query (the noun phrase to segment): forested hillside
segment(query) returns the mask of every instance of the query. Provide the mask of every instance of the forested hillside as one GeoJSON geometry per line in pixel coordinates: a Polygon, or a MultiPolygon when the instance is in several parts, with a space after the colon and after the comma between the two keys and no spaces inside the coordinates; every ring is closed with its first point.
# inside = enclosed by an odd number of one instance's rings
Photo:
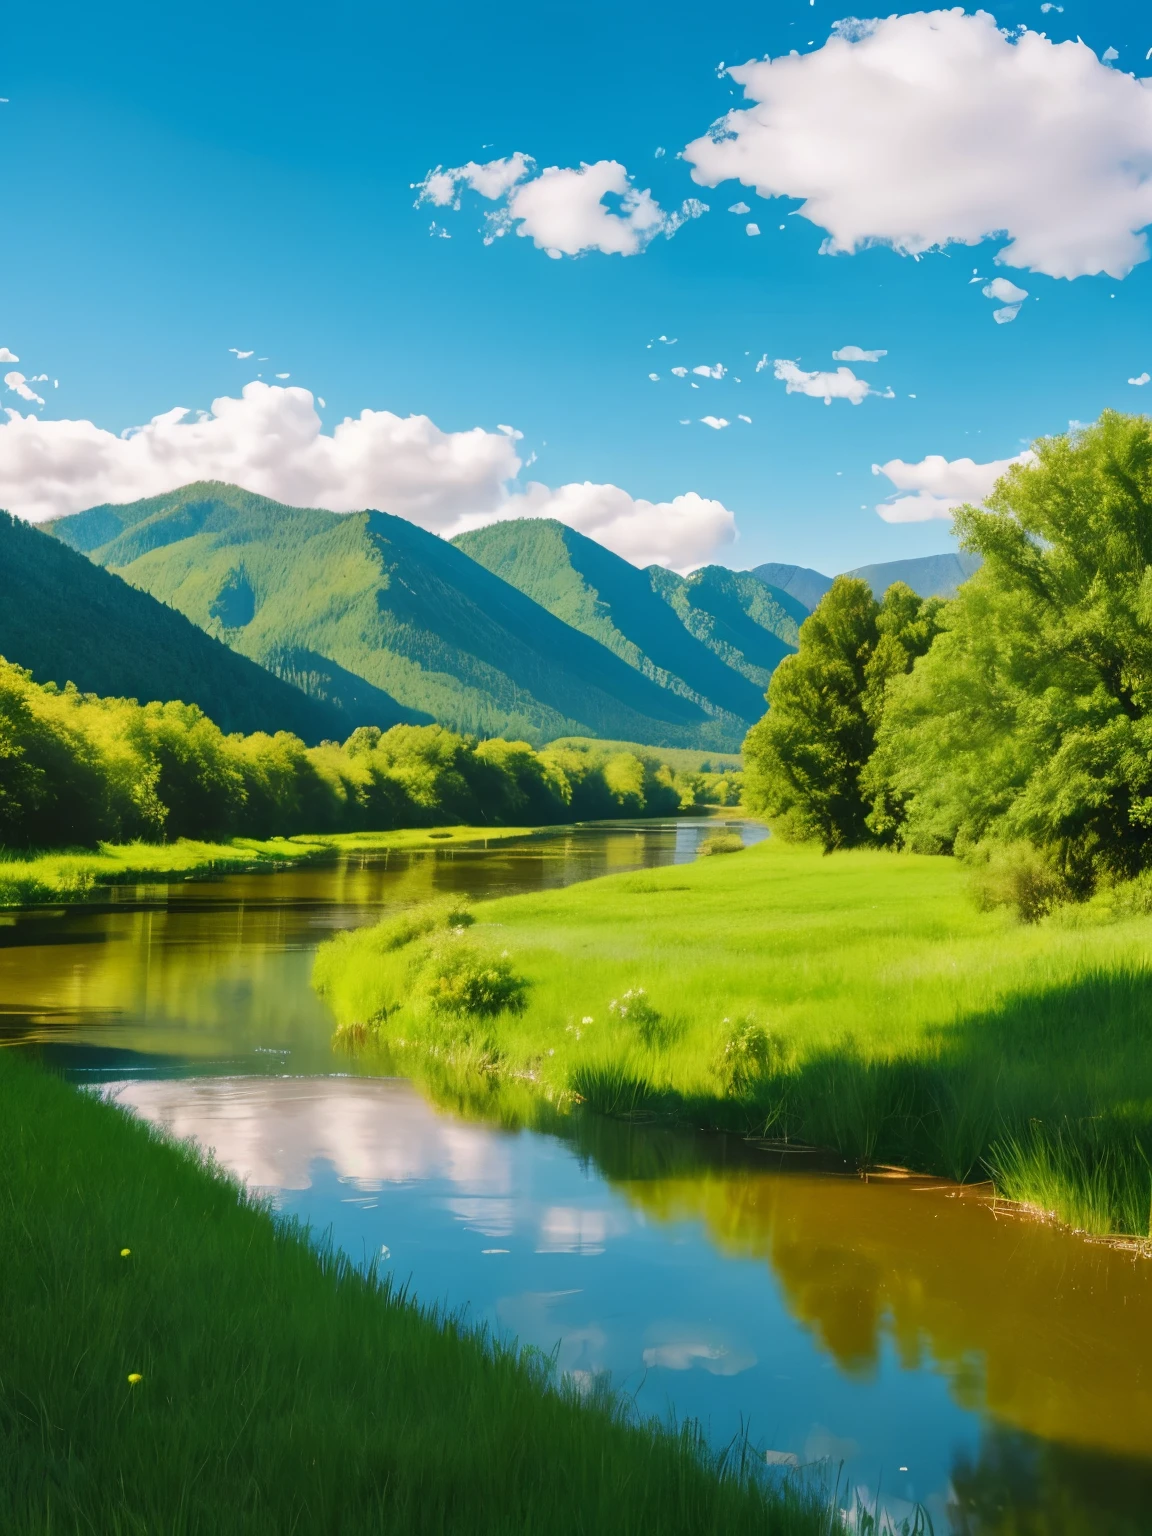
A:
{"type": "Polygon", "coordinates": [[[764,691],[774,666],[794,649],[806,608],[785,593],[771,590],[750,575],[711,565],[685,578],[656,566],[640,570],[586,537],[555,521],[526,519],[501,523],[456,538],[458,546],[569,624],[596,638],[661,685],[750,723],[762,713],[764,691]]]}
{"type": "Polygon", "coordinates": [[[327,668],[323,690],[349,708],[349,691],[368,685],[454,729],[481,735],[504,734],[538,742],[569,733],[714,749],[738,747],[743,727],[714,716],[695,699],[662,687],[590,636],[573,629],[463,552],[401,518],[371,511],[345,515],[288,506],[214,482],[125,506],[98,507],[54,523],[54,535],[178,610],[242,654],[306,683],[327,668]]]}
{"type": "Polygon", "coordinates": [[[578,532],[554,520],[524,519],[498,523],[457,537],[455,545],[565,622],[598,640],[638,670],[666,688],[745,721],[758,718],[763,706],[763,687],[758,688],[687,628],[681,616],[657,588],[649,571],[640,569],[578,532]]]}
{"type": "Polygon", "coordinates": [[[389,719],[372,713],[351,716],[331,705],[314,700],[202,632],[184,616],[93,564],[36,528],[0,512],[0,654],[28,669],[39,683],[74,684],[82,691],[148,701],[181,698],[211,714],[225,731],[290,730],[309,743],[346,734],[358,723],[393,724],[400,716],[396,710],[389,719]]]}

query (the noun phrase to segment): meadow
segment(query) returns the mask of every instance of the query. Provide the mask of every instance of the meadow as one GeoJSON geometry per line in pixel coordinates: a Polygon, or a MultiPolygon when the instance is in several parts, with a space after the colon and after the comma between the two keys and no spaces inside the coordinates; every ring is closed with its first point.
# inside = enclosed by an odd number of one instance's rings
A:
{"type": "Polygon", "coordinates": [[[742,1445],[715,1456],[694,1429],[641,1422],[605,1389],[582,1397],[556,1378],[547,1359],[506,1346],[455,1319],[429,1313],[279,1219],[200,1159],[124,1114],[8,1053],[0,1052],[0,1417],[0,1528],[7,1532],[193,1533],[376,1532],[589,1533],[598,1531],[816,1536],[840,1527],[827,1496],[757,1474],[742,1445]]]}
{"type": "Polygon", "coordinates": [[[1148,917],[1125,909],[1117,892],[1025,925],[1005,909],[980,911],[964,864],[950,858],[858,850],[831,855],[774,839],[741,853],[458,909],[432,908],[338,937],[319,950],[314,978],[350,1048],[388,1050],[408,1071],[495,1077],[560,1109],[576,1100],[612,1116],[668,1118],[750,1136],[827,1147],[863,1167],[896,1164],[961,1180],[994,1180],[997,1191],[1089,1233],[1149,1235],[1152,1176],[1152,1064],[1146,1041],[1152,994],[1148,917]]]}

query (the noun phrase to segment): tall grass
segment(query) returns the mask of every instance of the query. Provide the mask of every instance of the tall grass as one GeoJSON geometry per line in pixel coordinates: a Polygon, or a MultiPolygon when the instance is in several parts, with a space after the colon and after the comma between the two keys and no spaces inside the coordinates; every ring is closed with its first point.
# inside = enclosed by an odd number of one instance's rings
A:
{"type": "Polygon", "coordinates": [[[238,1187],[123,1114],[0,1052],[0,1529],[6,1533],[91,1532],[282,1536],[286,1532],[489,1533],[756,1533],[760,1536],[828,1536],[838,1522],[827,1499],[757,1473],[747,1446],[714,1456],[691,1424],[676,1430],[630,1419],[621,1402],[602,1390],[583,1401],[553,1378],[550,1362],[418,1308],[374,1277],[253,1204],[238,1187]]]}
{"type": "MultiPolygon", "coordinates": [[[[994,1178],[1002,1192],[1088,1231],[1149,1234],[1152,1144],[1152,952],[1152,918],[1113,906],[1023,925],[1003,910],[978,910],[956,861],[879,853],[821,854],[768,841],[740,857],[596,881],[562,891],[503,899],[478,908],[469,943],[499,949],[527,982],[523,1009],[484,1021],[485,1066],[533,1084],[557,1103],[576,1098],[610,1115],[669,1117],[746,1134],[826,1146],[863,1165],[889,1162],[964,1180],[994,1178]],[[644,1020],[618,1007],[622,997],[643,988],[644,1020]]],[[[379,1041],[417,1054],[432,1042],[419,1030],[401,978],[373,953],[372,930],[362,930],[319,957],[316,968],[339,1021],[346,1025],[388,989],[392,1009],[374,1032],[379,1041]]],[[[435,1051],[451,1065],[454,1044],[441,1036],[435,1051]]]]}

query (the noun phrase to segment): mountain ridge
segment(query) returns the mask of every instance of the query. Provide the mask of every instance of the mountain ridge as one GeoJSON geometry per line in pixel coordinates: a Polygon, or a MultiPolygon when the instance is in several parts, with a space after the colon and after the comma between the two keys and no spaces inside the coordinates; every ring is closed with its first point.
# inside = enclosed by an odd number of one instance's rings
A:
{"type": "Polygon", "coordinates": [[[743,735],[737,724],[655,684],[594,639],[572,628],[454,546],[404,519],[374,510],[345,514],[289,507],[221,483],[207,482],[121,507],[101,506],[48,525],[51,533],[170,605],[255,662],[277,665],[299,652],[329,663],[334,698],[346,696],[340,674],[354,676],[388,694],[406,709],[423,711],[455,729],[474,734],[514,734],[535,742],[561,735],[594,735],[729,750],[743,735]],[[241,623],[229,623],[236,598],[242,599],[241,623]]]}

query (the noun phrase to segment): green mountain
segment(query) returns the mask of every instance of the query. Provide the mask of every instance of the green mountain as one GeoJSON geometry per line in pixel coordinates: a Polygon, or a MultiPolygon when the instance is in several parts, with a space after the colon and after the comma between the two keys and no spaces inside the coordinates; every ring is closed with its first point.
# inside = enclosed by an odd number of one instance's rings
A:
{"type": "Polygon", "coordinates": [[[756,567],[749,573],[768,585],[789,595],[800,602],[808,612],[813,610],[831,586],[832,579],[813,569],[793,565],[770,562],[756,567]]]}
{"type": "Polygon", "coordinates": [[[706,566],[684,578],[655,565],[647,569],[653,587],[675,612],[689,632],[731,668],[753,684],[759,696],[758,712],[747,718],[756,720],[763,711],[763,696],[774,667],[797,648],[799,626],[807,616],[807,609],[797,599],[760,581],[750,573],[734,571],[722,566],[706,566]]]}
{"type": "Polygon", "coordinates": [[[661,687],[695,701],[711,714],[728,716],[735,730],[739,721],[755,720],[763,711],[763,689],[733,668],[687,626],[681,614],[657,586],[665,574],[641,570],[575,530],[551,519],[520,519],[500,523],[456,537],[456,546],[566,623],[597,640],[661,687]]]}
{"type": "Polygon", "coordinates": [[[855,569],[847,574],[866,580],[879,599],[893,582],[903,582],[921,597],[952,597],[960,585],[978,570],[983,561],[979,556],[960,552],[950,553],[871,565],[855,569]]]}
{"type": "MultiPolygon", "coordinates": [[[[982,563],[978,555],[951,553],[869,565],[843,573],[867,581],[878,599],[894,582],[903,582],[921,597],[952,597],[959,585],[975,572],[982,563]]],[[[748,573],[773,588],[784,591],[800,601],[808,611],[812,610],[831,586],[833,579],[809,568],[767,562],[748,573]]]]}
{"type": "Polygon", "coordinates": [[[398,517],[369,511],[345,515],[286,506],[221,483],[205,483],[129,505],[97,507],[50,525],[56,536],[174,608],[239,652],[355,712],[354,690],[381,689],[408,710],[423,711],[454,729],[485,735],[511,735],[538,742],[561,735],[598,735],[670,746],[738,747],[742,729],[644,675],[596,639],[572,628],[452,545],[398,517]]]}
{"type": "Polygon", "coordinates": [[[35,527],[0,512],[0,655],[30,670],[38,683],[75,684],[81,691],[149,701],[179,699],[199,705],[225,732],[291,730],[311,744],[326,738],[346,737],[358,722],[330,704],[315,700],[202,632],[183,615],[93,564],[35,527]]]}

